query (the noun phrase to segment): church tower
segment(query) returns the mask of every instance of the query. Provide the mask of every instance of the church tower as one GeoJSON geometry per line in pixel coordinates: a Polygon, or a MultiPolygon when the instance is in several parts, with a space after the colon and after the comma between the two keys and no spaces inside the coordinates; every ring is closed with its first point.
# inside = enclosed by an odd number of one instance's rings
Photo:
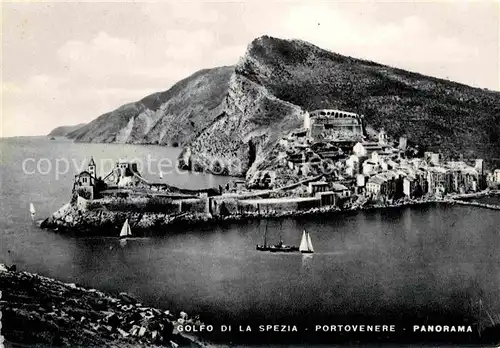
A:
{"type": "Polygon", "coordinates": [[[475,165],[474,167],[478,174],[478,181],[479,189],[483,190],[484,189],[487,187],[486,181],[486,177],[484,174],[484,160],[482,159],[476,159],[475,161],[475,165]]]}
{"type": "Polygon", "coordinates": [[[94,160],[92,156],[91,158],[88,165],[88,171],[94,179],[96,176],[96,165],[94,160]]]}

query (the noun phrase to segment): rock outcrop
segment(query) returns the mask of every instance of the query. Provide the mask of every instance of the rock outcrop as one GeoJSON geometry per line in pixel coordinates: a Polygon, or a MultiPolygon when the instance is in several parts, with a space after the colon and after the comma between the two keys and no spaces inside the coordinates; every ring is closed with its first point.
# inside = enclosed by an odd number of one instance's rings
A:
{"type": "Polygon", "coordinates": [[[159,209],[152,211],[146,211],[140,208],[140,203],[131,201],[125,204],[121,203],[109,204],[103,201],[88,201],[81,197],[78,197],[76,202],[67,203],[41,223],[39,227],[61,231],[68,231],[74,235],[91,236],[119,236],[120,230],[125,220],[128,219],[133,232],[133,236],[138,237],[148,236],[152,234],[158,234],[165,233],[169,231],[166,227],[176,224],[187,224],[208,221],[210,216],[202,212],[179,212],[179,205],[174,203],[172,204],[166,204],[159,209]]]}
{"type": "Polygon", "coordinates": [[[277,98],[262,86],[239,73],[235,73],[231,77],[223,111],[215,121],[195,138],[185,149],[181,155],[185,163],[186,151],[190,152],[189,160],[192,170],[205,170],[217,174],[239,176],[244,176],[251,166],[265,159],[265,150],[275,143],[284,132],[300,126],[303,121],[303,110],[297,106],[277,98]]]}

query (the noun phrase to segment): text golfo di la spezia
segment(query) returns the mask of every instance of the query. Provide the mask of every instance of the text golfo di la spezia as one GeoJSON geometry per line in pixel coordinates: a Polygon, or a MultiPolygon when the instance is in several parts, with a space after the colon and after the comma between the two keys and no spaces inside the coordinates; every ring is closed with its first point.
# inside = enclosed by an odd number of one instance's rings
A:
{"type": "Polygon", "coordinates": [[[429,333],[472,333],[472,325],[421,325],[417,324],[409,326],[399,326],[392,324],[337,324],[331,325],[319,324],[305,327],[297,325],[263,324],[257,325],[193,325],[189,324],[179,325],[174,326],[178,332],[190,332],[194,333],[213,332],[223,332],[232,333],[236,332],[243,333],[247,332],[288,333],[310,331],[320,333],[394,333],[398,332],[429,333]]]}

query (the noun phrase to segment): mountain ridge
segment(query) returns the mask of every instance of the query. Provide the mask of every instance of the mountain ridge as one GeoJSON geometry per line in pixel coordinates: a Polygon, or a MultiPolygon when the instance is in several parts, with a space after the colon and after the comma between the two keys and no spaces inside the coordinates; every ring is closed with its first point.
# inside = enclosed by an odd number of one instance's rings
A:
{"type": "Polygon", "coordinates": [[[184,137],[188,139],[214,117],[209,114],[221,103],[227,82],[234,67],[227,66],[210,69],[203,69],[178,82],[166,91],[153,93],[138,101],[126,104],[108,113],[103,114],[85,126],[70,133],[68,137],[78,142],[104,142],[146,144],[155,144],[175,146],[186,141],[184,137]],[[165,130],[165,127],[173,127],[178,126],[177,132],[165,130]],[[194,90],[193,96],[186,98],[185,96],[190,90],[194,90]],[[170,124],[161,126],[167,119],[170,124]],[[199,84],[207,83],[205,89],[199,84]],[[201,113],[203,117],[197,117],[196,113],[201,113]]]}
{"type": "Polygon", "coordinates": [[[302,40],[286,40],[263,36],[252,41],[236,66],[202,70],[179,82],[167,91],[144,98],[150,103],[158,98],[162,101],[157,106],[145,105],[142,101],[126,105],[100,117],[86,126],[69,134],[77,141],[125,142],[182,146],[181,165],[189,168],[230,175],[244,175],[266,167],[266,158],[278,139],[291,130],[300,126],[305,112],[322,108],[336,108],[363,114],[367,123],[375,129],[383,128],[394,138],[404,135],[412,142],[429,150],[440,151],[449,156],[464,155],[468,157],[500,158],[500,92],[476,88],[459,83],[404,70],[327,51],[302,40]],[[104,134],[88,132],[100,118],[103,123],[104,134]]]}

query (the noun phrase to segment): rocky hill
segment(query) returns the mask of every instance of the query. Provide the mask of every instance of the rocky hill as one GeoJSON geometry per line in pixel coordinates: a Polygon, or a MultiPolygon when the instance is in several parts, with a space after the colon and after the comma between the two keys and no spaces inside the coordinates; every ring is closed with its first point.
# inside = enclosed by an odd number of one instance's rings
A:
{"type": "Polygon", "coordinates": [[[86,123],[82,123],[80,124],[69,126],[63,126],[57,127],[50,132],[47,136],[66,136],[67,134],[72,132],[84,126],[85,124],[86,123]]]}
{"type": "Polygon", "coordinates": [[[462,154],[467,157],[500,158],[500,93],[471,87],[457,83],[336,54],[300,40],[283,40],[264,36],[254,40],[236,66],[201,71],[175,85],[169,91],[152,95],[136,103],[126,105],[97,119],[88,125],[70,134],[78,141],[151,143],[184,146],[180,163],[196,170],[207,170],[222,174],[243,175],[250,169],[264,168],[269,151],[280,136],[301,125],[304,112],[320,108],[334,108],[352,111],[365,115],[366,122],[375,129],[384,127],[392,137],[407,136],[410,141],[430,150],[437,150],[446,155],[462,154]]]}
{"type": "Polygon", "coordinates": [[[113,111],[102,115],[85,126],[67,135],[79,142],[128,143],[149,144],[157,144],[175,146],[189,142],[199,132],[211,123],[220,112],[219,109],[227,91],[229,79],[234,69],[233,67],[221,67],[212,69],[202,70],[180,81],[167,91],[152,94],[138,101],[124,105],[113,111]]]}

